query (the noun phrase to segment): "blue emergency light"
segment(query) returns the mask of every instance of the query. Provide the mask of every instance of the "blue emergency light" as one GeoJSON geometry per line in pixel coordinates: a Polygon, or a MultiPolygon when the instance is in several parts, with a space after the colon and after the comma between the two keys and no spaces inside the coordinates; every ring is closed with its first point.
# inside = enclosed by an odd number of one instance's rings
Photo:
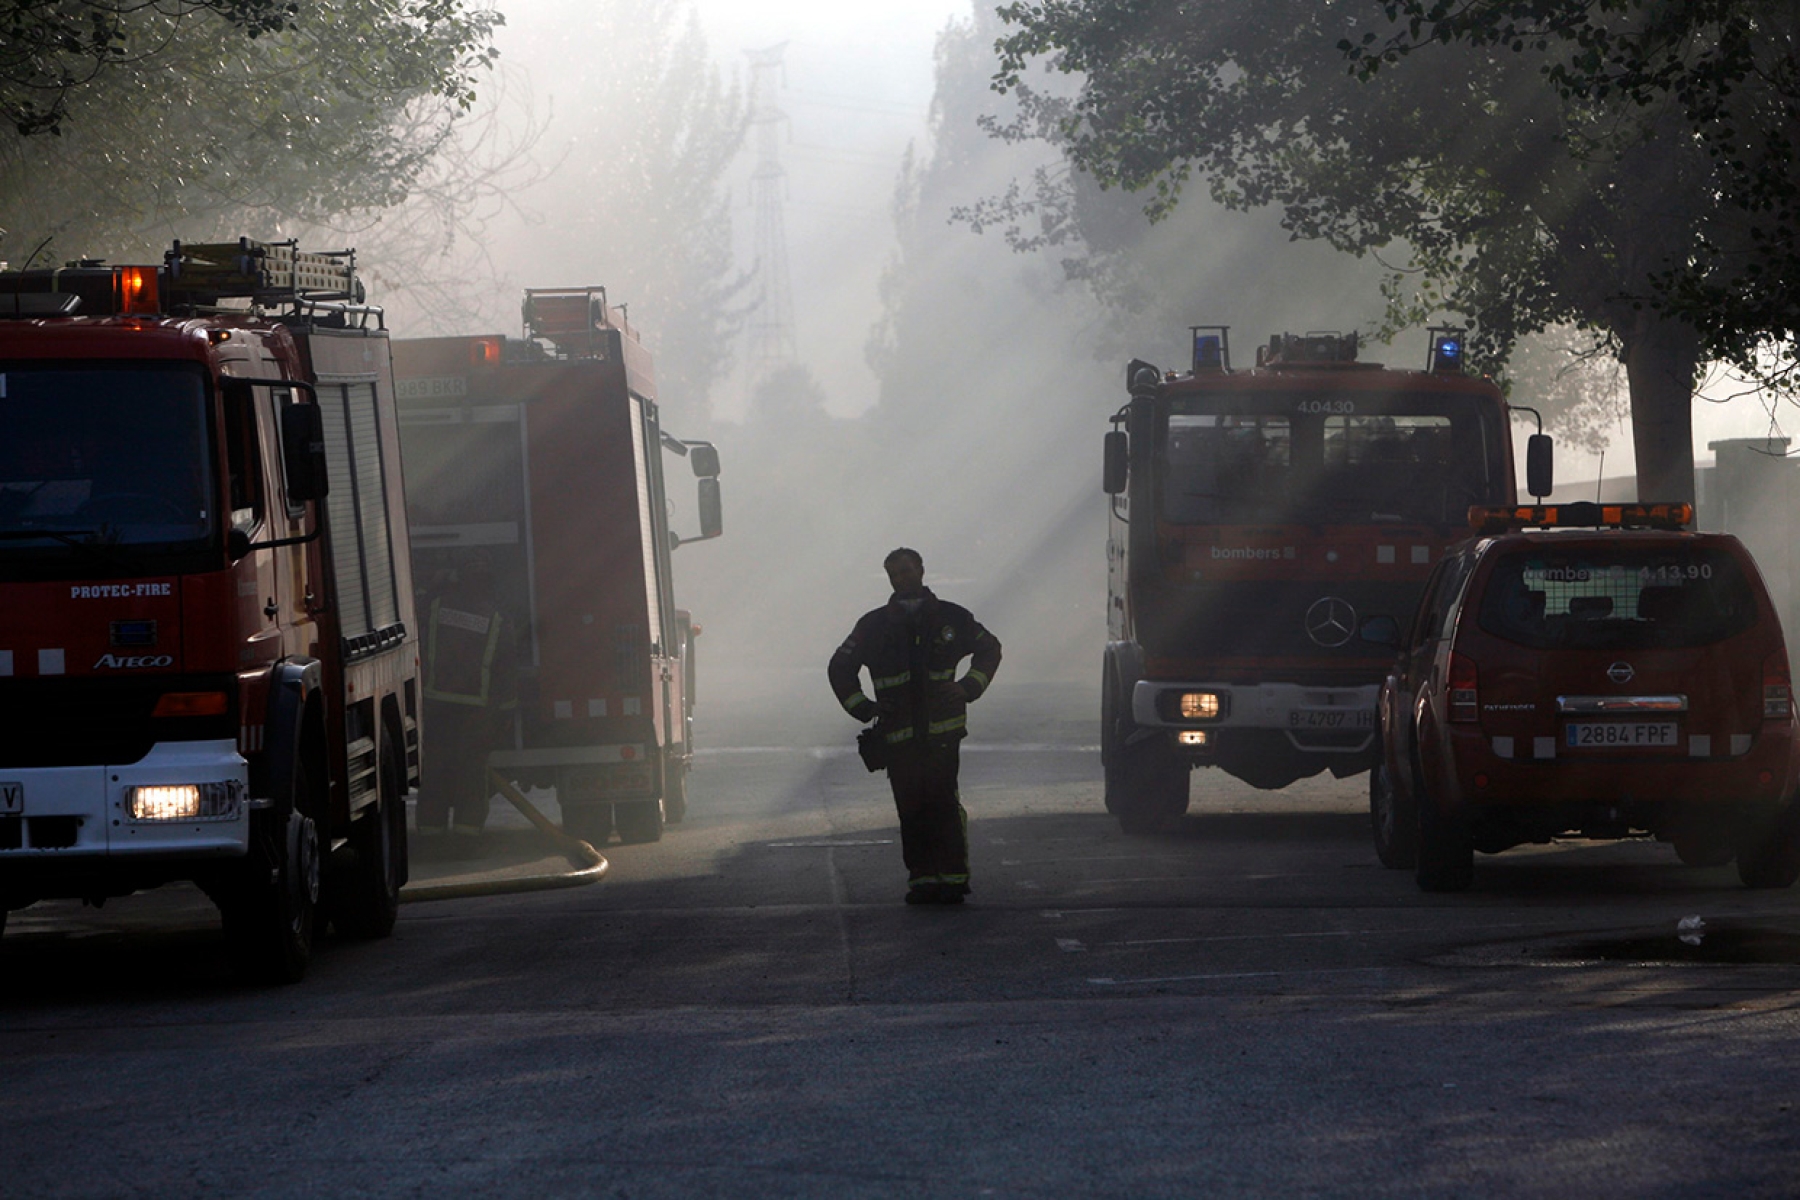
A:
{"type": "Polygon", "coordinates": [[[1191,326],[1193,352],[1192,369],[1195,373],[1229,371],[1228,326],[1191,326]]]}
{"type": "Polygon", "coordinates": [[[1429,367],[1432,372],[1461,373],[1464,369],[1464,347],[1462,330],[1450,328],[1433,328],[1429,367]]]}

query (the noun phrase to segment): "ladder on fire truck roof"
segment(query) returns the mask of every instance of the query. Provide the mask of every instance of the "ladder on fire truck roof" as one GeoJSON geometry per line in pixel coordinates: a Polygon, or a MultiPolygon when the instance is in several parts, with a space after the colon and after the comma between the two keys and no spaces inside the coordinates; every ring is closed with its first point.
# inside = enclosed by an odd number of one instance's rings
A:
{"type": "Polygon", "coordinates": [[[378,314],[379,310],[364,306],[365,291],[355,269],[355,250],[301,252],[295,239],[279,242],[261,242],[245,237],[233,243],[175,243],[165,254],[166,303],[214,309],[227,299],[249,300],[259,307],[290,305],[297,309],[328,310],[341,313],[378,314]]]}

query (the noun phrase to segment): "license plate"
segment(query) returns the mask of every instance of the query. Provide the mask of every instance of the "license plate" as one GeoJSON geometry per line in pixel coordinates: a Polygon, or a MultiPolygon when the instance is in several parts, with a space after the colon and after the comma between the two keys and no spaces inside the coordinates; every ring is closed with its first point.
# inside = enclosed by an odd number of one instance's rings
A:
{"type": "Polygon", "coordinates": [[[1571,723],[1566,726],[1565,743],[1569,748],[1644,748],[1673,747],[1677,743],[1678,723],[1671,721],[1658,722],[1585,722],[1571,723]]]}
{"type": "Polygon", "coordinates": [[[10,782],[0,782],[0,814],[14,814],[21,813],[23,809],[23,797],[24,793],[22,783],[10,782]]]}
{"type": "Polygon", "coordinates": [[[1302,709],[1291,709],[1288,714],[1288,726],[1294,729],[1312,729],[1329,730],[1334,729],[1361,730],[1373,728],[1375,714],[1373,709],[1325,708],[1306,708],[1302,709]]]}

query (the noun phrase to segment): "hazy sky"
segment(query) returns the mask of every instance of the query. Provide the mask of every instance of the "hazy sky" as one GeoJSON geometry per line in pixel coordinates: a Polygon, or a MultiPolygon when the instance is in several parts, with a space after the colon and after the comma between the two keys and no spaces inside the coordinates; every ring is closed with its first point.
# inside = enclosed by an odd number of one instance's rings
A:
{"type": "MultiPolygon", "coordinates": [[[[785,213],[799,355],[824,384],[830,410],[848,416],[875,402],[876,380],[862,359],[863,342],[877,313],[876,285],[894,237],[889,207],[900,161],[909,141],[922,141],[933,88],[933,52],[937,36],[953,17],[967,17],[971,0],[866,0],[851,4],[796,0],[698,0],[696,8],[715,55],[728,68],[745,63],[742,51],[785,43],[785,86],[777,100],[790,122],[780,144],[789,186],[785,213]]],[[[752,261],[754,221],[743,181],[751,156],[747,156],[735,192],[740,261],[752,261]]],[[[733,380],[714,399],[715,411],[728,416],[741,411],[744,381],[733,380]]]]}

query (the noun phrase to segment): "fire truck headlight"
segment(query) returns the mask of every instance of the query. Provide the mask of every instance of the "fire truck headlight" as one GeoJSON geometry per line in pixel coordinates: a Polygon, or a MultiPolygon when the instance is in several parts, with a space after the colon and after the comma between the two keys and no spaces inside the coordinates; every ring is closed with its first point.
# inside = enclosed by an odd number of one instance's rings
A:
{"type": "Polygon", "coordinates": [[[138,786],[128,789],[126,805],[132,819],[140,821],[163,821],[224,818],[237,815],[240,788],[233,782],[218,782],[195,785],[156,785],[138,786]]]}
{"type": "Polygon", "coordinates": [[[1182,693],[1179,700],[1179,713],[1182,718],[1188,720],[1214,720],[1224,715],[1225,709],[1224,699],[1219,694],[1208,692],[1182,693]]]}

